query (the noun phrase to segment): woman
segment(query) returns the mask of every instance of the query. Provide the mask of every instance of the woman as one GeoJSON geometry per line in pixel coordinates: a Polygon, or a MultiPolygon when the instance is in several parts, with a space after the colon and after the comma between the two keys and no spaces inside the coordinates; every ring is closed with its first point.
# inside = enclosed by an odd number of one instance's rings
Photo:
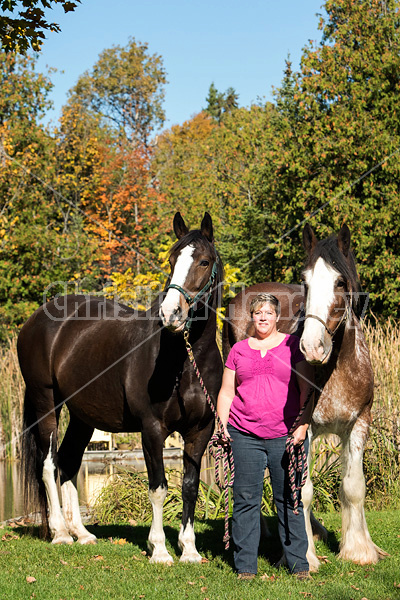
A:
{"type": "MultiPolygon", "coordinates": [[[[217,403],[217,410],[224,428],[224,433],[231,440],[235,469],[232,533],[235,565],[240,579],[253,579],[257,571],[257,559],[260,536],[260,509],[263,490],[264,471],[268,463],[275,505],[277,509],[279,533],[289,570],[300,579],[309,578],[309,566],[306,557],[308,546],[301,500],[297,515],[293,511],[293,500],[288,481],[288,456],[285,450],[288,434],[312,390],[312,368],[305,360],[299,349],[299,337],[281,333],[277,329],[280,313],[279,301],[274,295],[261,293],[251,301],[250,310],[255,332],[253,336],[237,343],[233,346],[226,361],[222,384],[217,403]]],[[[308,444],[307,431],[313,407],[309,401],[292,436],[294,445],[308,444]]]]}

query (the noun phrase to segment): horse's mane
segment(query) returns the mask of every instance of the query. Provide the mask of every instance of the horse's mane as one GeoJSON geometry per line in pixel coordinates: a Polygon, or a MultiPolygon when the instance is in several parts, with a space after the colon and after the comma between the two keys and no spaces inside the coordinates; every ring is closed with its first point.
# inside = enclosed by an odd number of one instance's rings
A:
{"type": "Polygon", "coordinates": [[[351,250],[346,258],[338,246],[337,238],[334,234],[325,239],[318,241],[311,254],[305,267],[306,269],[314,266],[318,258],[322,258],[327,264],[337,271],[341,273],[348,283],[351,301],[351,306],[357,315],[360,299],[361,286],[357,272],[355,259],[351,250]]]}

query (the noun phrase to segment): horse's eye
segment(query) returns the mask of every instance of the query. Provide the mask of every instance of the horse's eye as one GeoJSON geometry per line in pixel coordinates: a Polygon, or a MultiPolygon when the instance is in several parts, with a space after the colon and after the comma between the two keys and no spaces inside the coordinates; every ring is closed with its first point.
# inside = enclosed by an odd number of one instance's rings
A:
{"type": "Polygon", "coordinates": [[[200,262],[200,266],[205,267],[209,266],[209,261],[207,260],[203,260],[200,262]]]}
{"type": "Polygon", "coordinates": [[[340,288],[344,288],[345,286],[345,281],[343,280],[338,280],[336,284],[337,287],[340,288]]]}

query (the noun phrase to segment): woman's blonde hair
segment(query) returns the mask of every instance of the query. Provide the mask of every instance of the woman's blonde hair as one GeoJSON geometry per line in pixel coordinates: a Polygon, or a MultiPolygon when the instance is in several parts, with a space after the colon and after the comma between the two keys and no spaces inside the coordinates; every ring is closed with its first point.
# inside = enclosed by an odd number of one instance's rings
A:
{"type": "Polygon", "coordinates": [[[274,295],[267,293],[258,293],[252,300],[250,306],[250,315],[253,316],[253,313],[258,310],[262,306],[267,303],[271,305],[274,309],[278,318],[280,315],[280,303],[278,299],[274,295]]]}

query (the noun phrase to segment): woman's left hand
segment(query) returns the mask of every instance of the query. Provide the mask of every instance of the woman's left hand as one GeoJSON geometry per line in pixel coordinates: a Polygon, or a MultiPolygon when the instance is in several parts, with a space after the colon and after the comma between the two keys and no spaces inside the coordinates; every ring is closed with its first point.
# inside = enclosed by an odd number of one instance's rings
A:
{"type": "Polygon", "coordinates": [[[295,446],[300,445],[305,440],[307,436],[308,424],[305,424],[298,426],[296,430],[294,431],[292,435],[293,439],[293,442],[295,446]]]}

